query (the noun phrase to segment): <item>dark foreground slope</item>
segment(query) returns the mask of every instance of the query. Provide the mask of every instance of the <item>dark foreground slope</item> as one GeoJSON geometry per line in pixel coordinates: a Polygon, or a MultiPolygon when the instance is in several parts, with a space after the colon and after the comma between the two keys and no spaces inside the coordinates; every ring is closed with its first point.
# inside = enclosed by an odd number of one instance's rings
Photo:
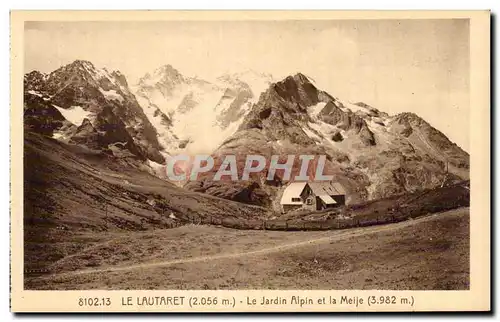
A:
{"type": "Polygon", "coordinates": [[[230,217],[247,218],[258,218],[266,215],[266,210],[255,206],[251,206],[185,190],[138,169],[141,165],[132,159],[120,159],[99,151],[94,151],[75,145],[68,145],[40,135],[26,132],[24,150],[24,216],[25,268],[29,271],[36,269],[43,269],[49,264],[86,246],[88,241],[73,241],[65,245],[60,245],[66,236],[79,232],[99,233],[118,231],[138,231],[159,228],[170,228],[207,216],[214,218],[230,217]]]}

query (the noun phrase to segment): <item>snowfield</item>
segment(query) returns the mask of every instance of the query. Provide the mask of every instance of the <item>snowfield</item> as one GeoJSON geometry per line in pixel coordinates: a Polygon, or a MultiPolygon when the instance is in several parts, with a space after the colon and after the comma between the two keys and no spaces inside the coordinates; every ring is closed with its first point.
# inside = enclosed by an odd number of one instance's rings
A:
{"type": "Polygon", "coordinates": [[[35,95],[39,97],[43,97],[43,96],[42,94],[38,92],[33,90],[30,90],[27,92],[33,95],[35,95]]]}
{"type": "Polygon", "coordinates": [[[140,83],[132,88],[139,103],[150,121],[157,130],[160,142],[167,152],[180,154],[212,153],[225,139],[234,134],[254,103],[258,101],[260,94],[268,88],[272,80],[270,75],[260,74],[252,71],[220,76],[212,83],[195,78],[186,78],[171,68],[165,67],[157,70],[141,79],[140,83]],[[240,110],[237,119],[226,119],[235,111],[230,111],[239,93],[250,89],[254,97],[238,102],[240,110]],[[157,109],[170,118],[173,124],[163,124],[157,109]],[[230,94],[225,93],[227,89],[230,94]]]}
{"type": "Polygon", "coordinates": [[[111,100],[118,100],[120,103],[123,102],[124,98],[114,90],[112,90],[106,91],[101,88],[99,88],[99,91],[104,95],[106,99],[111,100]]]}
{"type": "Polygon", "coordinates": [[[82,107],[78,106],[70,106],[72,107],[66,109],[61,107],[54,104],[51,105],[60,111],[59,112],[64,116],[64,118],[73,124],[77,126],[81,125],[84,119],[87,118],[90,120],[92,115],[93,115],[91,112],[85,111],[82,107]]]}
{"type": "Polygon", "coordinates": [[[317,104],[309,107],[307,110],[308,110],[308,114],[314,119],[317,119],[317,116],[326,105],[326,103],[321,102],[317,104]]]}

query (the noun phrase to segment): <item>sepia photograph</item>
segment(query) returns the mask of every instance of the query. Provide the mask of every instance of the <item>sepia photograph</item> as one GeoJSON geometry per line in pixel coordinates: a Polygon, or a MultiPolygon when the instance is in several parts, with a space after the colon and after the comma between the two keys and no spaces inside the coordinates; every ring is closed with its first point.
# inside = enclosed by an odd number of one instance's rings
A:
{"type": "MultiPolygon", "coordinates": [[[[23,291],[197,290],[202,291],[252,290],[471,291],[471,234],[489,234],[489,224],[485,231],[471,230],[471,157],[478,142],[471,137],[472,95],[471,19],[466,17],[424,18],[335,18],[309,19],[305,16],[287,19],[232,18],[230,13],[223,19],[90,19],[27,19],[22,22],[20,97],[23,124],[12,130],[22,141],[22,155],[19,164],[22,207],[19,213],[23,291]]],[[[290,297],[261,294],[245,300],[247,305],[296,305],[318,304],[305,293],[295,292],[290,297]]],[[[144,295],[121,299],[121,305],[170,306],[184,298],[144,295]]],[[[359,303],[390,304],[393,299],[377,298],[373,292],[359,303]]],[[[107,299],[80,298],[80,306],[105,305],[107,299]]],[[[325,300],[358,306],[359,299],[338,297],[325,300]]],[[[205,305],[230,305],[230,300],[212,304],[210,298],[198,298],[205,305]]],[[[394,303],[410,304],[414,297],[394,297],[394,303]]],[[[486,208],[478,217],[490,219],[486,208]]],[[[477,111],[486,111],[489,121],[489,104],[477,111]]],[[[484,192],[489,196],[488,184],[483,182],[484,192]]],[[[21,115],[20,106],[12,109],[21,115]]]]}

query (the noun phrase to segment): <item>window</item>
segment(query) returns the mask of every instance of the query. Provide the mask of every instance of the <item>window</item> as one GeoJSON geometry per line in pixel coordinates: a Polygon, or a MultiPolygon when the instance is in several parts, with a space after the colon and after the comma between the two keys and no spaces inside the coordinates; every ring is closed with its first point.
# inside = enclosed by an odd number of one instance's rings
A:
{"type": "Polygon", "coordinates": [[[312,205],[313,203],[313,199],[312,198],[308,198],[306,201],[307,206],[308,205],[312,205]]]}
{"type": "Polygon", "coordinates": [[[292,198],[292,202],[301,202],[301,198],[292,198]]]}

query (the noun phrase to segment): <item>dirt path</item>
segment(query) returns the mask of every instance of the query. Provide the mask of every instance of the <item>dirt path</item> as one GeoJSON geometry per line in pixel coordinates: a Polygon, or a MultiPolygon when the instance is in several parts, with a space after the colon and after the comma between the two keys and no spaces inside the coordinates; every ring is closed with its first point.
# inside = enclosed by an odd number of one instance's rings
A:
{"type": "Polygon", "coordinates": [[[350,229],[341,231],[328,231],[324,233],[325,237],[316,238],[303,241],[285,244],[257,250],[237,253],[229,253],[172,260],[135,264],[124,266],[120,266],[92,269],[86,269],[68,272],[52,274],[43,278],[66,277],[88,274],[125,271],[140,269],[144,269],[174,265],[200,262],[224,259],[267,254],[282,251],[288,249],[318,244],[346,239],[362,235],[387,231],[396,230],[408,226],[432,219],[443,214],[438,213],[418,218],[414,220],[410,220],[398,223],[384,225],[350,229]]]}

